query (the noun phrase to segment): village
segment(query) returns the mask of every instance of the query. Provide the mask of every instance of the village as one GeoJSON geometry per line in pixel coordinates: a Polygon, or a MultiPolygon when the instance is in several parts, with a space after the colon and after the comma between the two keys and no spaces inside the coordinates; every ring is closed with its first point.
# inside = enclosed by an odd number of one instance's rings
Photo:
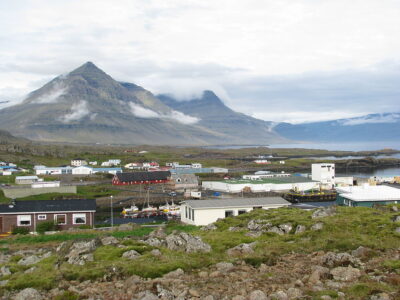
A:
{"type": "MultiPolygon", "coordinates": [[[[145,162],[133,162],[122,165],[120,159],[112,158],[102,162],[90,161],[80,158],[73,158],[69,165],[54,167],[35,165],[32,170],[21,168],[14,163],[0,162],[1,177],[16,178],[13,183],[2,184],[1,188],[4,195],[0,209],[0,231],[3,237],[16,232],[35,233],[40,223],[55,223],[57,229],[108,227],[131,222],[138,223],[165,222],[172,220],[198,226],[208,225],[220,219],[243,214],[255,209],[269,209],[283,207],[294,207],[311,210],[319,205],[366,206],[396,203],[400,200],[399,177],[372,177],[368,179],[351,177],[336,176],[334,163],[312,163],[310,173],[273,172],[266,169],[233,177],[227,168],[217,167],[203,167],[201,163],[180,164],[179,162],[167,162],[162,166],[155,161],[145,162]],[[216,174],[211,180],[199,176],[216,174]]],[[[255,164],[269,164],[268,160],[261,156],[255,159],[255,164]]],[[[286,163],[278,157],[278,164],[286,163]]]]}

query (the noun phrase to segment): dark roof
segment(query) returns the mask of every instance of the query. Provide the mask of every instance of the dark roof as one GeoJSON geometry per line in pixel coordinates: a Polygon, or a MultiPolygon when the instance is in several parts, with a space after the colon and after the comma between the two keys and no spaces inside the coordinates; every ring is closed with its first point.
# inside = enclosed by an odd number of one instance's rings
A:
{"type": "Polygon", "coordinates": [[[290,203],[281,197],[265,197],[261,198],[230,198],[226,199],[204,200],[188,200],[183,202],[193,208],[215,208],[238,207],[258,206],[275,205],[290,205],[290,203]]]}
{"type": "Polygon", "coordinates": [[[169,171],[155,171],[151,172],[139,172],[121,173],[117,173],[116,175],[120,182],[142,181],[166,180],[171,176],[169,175],[171,175],[169,171]]]}
{"type": "Polygon", "coordinates": [[[84,211],[96,211],[96,203],[95,199],[70,199],[68,200],[34,200],[20,201],[16,201],[14,206],[10,208],[10,204],[0,205],[0,214],[5,213],[12,213],[35,212],[53,212],[84,211]]]}

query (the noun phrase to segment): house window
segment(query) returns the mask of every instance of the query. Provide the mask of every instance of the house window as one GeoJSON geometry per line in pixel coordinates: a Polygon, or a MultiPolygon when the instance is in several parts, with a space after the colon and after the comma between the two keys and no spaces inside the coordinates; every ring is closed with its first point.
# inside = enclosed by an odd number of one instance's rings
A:
{"type": "Polygon", "coordinates": [[[185,217],[187,220],[188,216],[188,208],[189,207],[185,206],[185,217]]]}
{"type": "Polygon", "coordinates": [[[46,220],[47,218],[48,217],[44,214],[40,215],[38,215],[38,220],[46,220]]]}
{"type": "Polygon", "coordinates": [[[194,221],[195,220],[194,211],[192,208],[192,221],[194,221]]]}
{"type": "Polygon", "coordinates": [[[84,213],[80,213],[82,214],[73,214],[73,224],[86,224],[86,214],[84,213]]]}
{"type": "Polygon", "coordinates": [[[247,212],[246,210],[238,210],[238,215],[239,215],[243,214],[247,212]]]}
{"type": "Polygon", "coordinates": [[[17,218],[17,222],[18,226],[30,226],[31,224],[31,215],[18,215],[17,218]]]}
{"type": "Polygon", "coordinates": [[[232,210],[228,210],[226,211],[225,212],[225,217],[229,217],[234,215],[234,212],[232,210]]]}
{"type": "Polygon", "coordinates": [[[55,223],[61,225],[65,225],[67,224],[66,219],[66,214],[57,214],[54,216],[55,222],[55,223]]]}

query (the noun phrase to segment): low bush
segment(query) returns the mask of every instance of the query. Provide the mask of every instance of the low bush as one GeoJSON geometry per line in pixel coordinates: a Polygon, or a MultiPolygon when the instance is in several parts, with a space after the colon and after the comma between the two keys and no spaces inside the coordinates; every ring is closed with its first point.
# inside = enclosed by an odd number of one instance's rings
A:
{"type": "Polygon", "coordinates": [[[55,231],[59,230],[59,226],[53,222],[52,221],[48,221],[46,222],[40,222],[36,227],[36,231],[41,234],[44,234],[44,232],[49,231],[55,231]]]}
{"type": "Polygon", "coordinates": [[[12,229],[12,233],[13,235],[20,234],[25,235],[30,233],[29,228],[25,227],[15,227],[12,229]]]}

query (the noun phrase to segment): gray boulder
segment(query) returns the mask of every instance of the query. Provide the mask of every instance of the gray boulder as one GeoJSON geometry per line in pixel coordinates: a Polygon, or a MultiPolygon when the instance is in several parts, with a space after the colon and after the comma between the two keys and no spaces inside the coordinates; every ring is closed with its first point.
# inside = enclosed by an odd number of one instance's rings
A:
{"type": "Polygon", "coordinates": [[[286,234],[289,234],[291,231],[293,227],[291,224],[287,223],[288,224],[282,224],[277,226],[286,234]]]}
{"type": "Polygon", "coordinates": [[[168,273],[163,276],[164,278],[168,278],[173,279],[180,277],[183,275],[184,275],[184,271],[180,268],[177,269],[168,273]]]}
{"type": "Polygon", "coordinates": [[[160,239],[156,237],[149,237],[149,238],[142,242],[144,242],[144,243],[154,247],[158,247],[165,246],[168,244],[165,241],[160,239]]]}
{"type": "Polygon", "coordinates": [[[205,226],[200,229],[200,230],[205,231],[212,231],[217,229],[217,226],[215,224],[211,223],[211,224],[205,226]]]}
{"type": "Polygon", "coordinates": [[[333,277],[336,280],[341,281],[345,281],[347,282],[352,281],[358,279],[361,275],[361,273],[359,269],[349,266],[347,267],[337,267],[331,270],[330,273],[333,277]]]}
{"type": "Polygon", "coordinates": [[[400,235],[400,227],[398,227],[395,229],[395,233],[399,233],[400,235]]]}
{"type": "Polygon", "coordinates": [[[400,222],[400,215],[397,215],[399,216],[395,216],[393,219],[393,222],[397,222],[395,223],[400,222]]]}
{"type": "Polygon", "coordinates": [[[124,252],[122,255],[123,258],[129,259],[131,260],[136,259],[141,256],[137,251],[133,250],[131,250],[124,252]]]}
{"type": "Polygon", "coordinates": [[[275,226],[271,228],[266,231],[269,232],[275,233],[279,235],[284,235],[285,233],[286,232],[277,226],[275,226]]]}
{"type": "Polygon", "coordinates": [[[250,220],[247,225],[247,229],[251,231],[265,231],[272,226],[272,224],[265,220],[255,219],[254,220],[250,220]]]}
{"type": "Polygon", "coordinates": [[[311,226],[311,230],[315,231],[322,230],[324,225],[323,223],[319,222],[317,223],[316,223],[311,226]]]}
{"type": "Polygon", "coordinates": [[[270,295],[270,298],[278,300],[288,300],[289,298],[287,294],[283,291],[278,291],[270,295]]]}
{"type": "Polygon", "coordinates": [[[166,237],[167,248],[171,250],[184,251],[188,253],[197,252],[211,252],[211,247],[208,243],[203,242],[201,238],[197,236],[193,236],[184,232],[179,233],[171,234],[166,237]]]}
{"type": "Polygon", "coordinates": [[[26,288],[18,293],[14,298],[14,300],[42,300],[43,298],[37,290],[32,288],[26,288]]]}
{"type": "Polygon", "coordinates": [[[398,207],[394,205],[394,206],[391,207],[391,210],[395,212],[398,212],[399,211],[398,207]]]}
{"type": "Polygon", "coordinates": [[[248,299],[251,300],[268,300],[268,298],[264,292],[260,290],[256,290],[251,292],[248,299]]]}
{"type": "Polygon", "coordinates": [[[254,249],[253,249],[256,243],[254,242],[252,243],[243,243],[239,245],[234,247],[227,250],[227,254],[230,256],[240,256],[254,253],[254,249]]]}
{"type": "Polygon", "coordinates": [[[328,252],[328,253],[323,256],[322,256],[320,260],[322,264],[328,267],[347,266],[351,265],[354,266],[358,266],[362,265],[361,261],[357,258],[347,253],[340,253],[328,252]]]}
{"type": "Polygon", "coordinates": [[[107,245],[115,245],[119,244],[119,240],[112,236],[109,236],[101,238],[101,241],[102,245],[106,246],[107,245]]]}
{"type": "Polygon", "coordinates": [[[295,230],[295,234],[299,234],[305,232],[306,230],[306,226],[302,225],[297,225],[296,229],[295,230]]]}
{"type": "Polygon", "coordinates": [[[0,275],[2,276],[6,276],[11,275],[11,272],[8,267],[4,266],[3,265],[0,269],[0,275]]]}
{"type": "Polygon", "coordinates": [[[372,300],[391,300],[391,297],[386,293],[377,293],[379,294],[371,295],[369,299],[372,300]]]}
{"type": "Polygon", "coordinates": [[[25,266],[35,264],[37,263],[42,259],[36,255],[32,255],[23,258],[18,261],[18,265],[22,265],[25,266]]]}
{"type": "Polygon", "coordinates": [[[73,243],[70,249],[70,252],[64,257],[67,258],[68,263],[78,265],[83,265],[88,261],[93,261],[93,256],[92,252],[98,247],[100,243],[99,240],[95,239],[94,240],[88,241],[77,242],[73,243]]]}
{"type": "Polygon", "coordinates": [[[222,273],[228,272],[232,270],[234,267],[235,266],[231,263],[225,262],[219,262],[221,263],[217,263],[216,266],[217,270],[221,272],[222,273]]]}
{"type": "Polygon", "coordinates": [[[332,206],[328,207],[326,207],[318,209],[317,210],[313,212],[312,217],[313,219],[317,218],[321,218],[325,217],[334,216],[336,213],[336,208],[332,206]]]}

